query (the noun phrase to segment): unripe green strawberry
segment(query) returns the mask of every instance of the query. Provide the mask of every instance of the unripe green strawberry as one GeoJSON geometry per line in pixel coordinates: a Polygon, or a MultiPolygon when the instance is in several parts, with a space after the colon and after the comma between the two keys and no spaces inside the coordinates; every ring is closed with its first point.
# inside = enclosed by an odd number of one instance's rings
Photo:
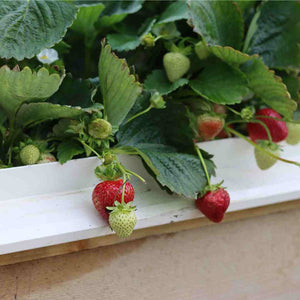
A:
{"type": "Polygon", "coordinates": [[[300,141],[300,124],[296,123],[287,123],[288,132],[288,136],[287,137],[286,142],[291,145],[295,145],[299,143],[300,141]]]}
{"type": "Polygon", "coordinates": [[[26,145],[20,152],[20,159],[23,165],[31,165],[36,164],[40,157],[40,151],[36,146],[32,145],[26,145]]]}
{"type": "MultiPolygon", "coordinates": [[[[277,159],[262,151],[256,148],[255,149],[255,156],[256,162],[258,166],[261,170],[265,170],[271,168],[277,161],[277,159]]],[[[280,147],[274,143],[269,143],[271,142],[263,140],[265,141],[260,140],[262,141],[258,141],[258,145],[263,148],[267,151],[279,157],[280,155],[280,147]]]]}
{"type": "Polygon", "coordinates": [[[135,226],[137,221],[136,216],[134,212],[134,207],[131,207],[130,204],[120,204],[119,202],[115,202],[116,206],[111,209],[113,209],[110,214],[109,217],[109,223],[111,228],[118,236],[122,238],[126,238],[130,236],[135,226]]]}
{"type": "Polygon", "coordinates": [[[103,119],[99,119],[99,118],[90,122],[88,126],[88,131],[89,135],[97,139],[104,139],[108,138],[111,134],[112,132],[112,128],[111,124],[107,121],[103,119]]]}
{"type": "Polygon", "coordinates": [[[40,159],[37,162],[37,164],[41,164],[45,163],[56,162],[56,160],[55,156],[50,153],[43,153],[40,155],[40,159]]]}
{"type": "Polygon", "coordinates": [[[209,48],[206,45],[203,41],[198,42],[195,46],[195,51],[196,55],[200,58],[199,59],[203,60],[207,58],[209,56],[210,52],[209,48]]]}
{"type": "Polygon", "coordinates": [[[163,58],[163,64],[168,78],[170,82],[174,82],[181,78],[185,73],[187,73],[190,67],[190,62],[189,58],[182,54],[177,52],[170,52],[166,54],[165,54],[163,58]]]}
{"type": "Polygon", "coordinates": [[[155,46],[155,37],[150,33],[147,34],[142,37],[141,44],[146,48],[151,48],[155,46]]]}

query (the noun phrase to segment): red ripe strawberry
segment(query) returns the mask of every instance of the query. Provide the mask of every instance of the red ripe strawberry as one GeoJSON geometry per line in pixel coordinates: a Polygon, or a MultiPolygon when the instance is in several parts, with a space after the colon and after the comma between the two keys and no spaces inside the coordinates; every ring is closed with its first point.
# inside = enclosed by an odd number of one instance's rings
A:
{"type": "Polygon", "coordinates": [[[227,191],[223,188],[218,188],[217,190],[209,191],[203,196],[196,199],[196,205],[199,210],[209,219],[214,222],[218,223],[221,222],[224,217],[224,215],[230,203],[230,197],[227,191]]]}
{"type": "Polygon", "coordinates": [[[197,120],[198,126],[198,130],[199,136],[205,140],[210,140],[214,138],[220,133],[224,126],[224,120],[221,116],[217,115],[212,115],[207,113],[199,116],[198,116],[197,120]]]}
{"type": "MultiPolygon", "coordinates": [[[[269,118],[261,118],[257,116],[266,116],[275,118],[282,119],[280,115],[274,110],[269,108],[265,108],[257,111],[256,114],[256,119],[260,120],[266,124],[271,133],[272,141],[276,143],[285,140],[288,134],[288,130],[287,126],[285,122],[269,118]]],[[[268,140],[268,136],[266,131],[263,126],[257,123],[247,123],[247,127],[250,138],[255,142],[258,140],[268,140]]]]}
{"type": "MultiPolygon", "coordinates": [[[[100,183],[95,187],[92,196],[92,198],[95,208],[107,221],[109,217],[109,211],[105,208],[114,206],[114,202],[117,201],[121,203],[122,198],[123,179],[120,179],[115,181],[104,181],[100,183]]],[[[132,185],[127,181],[125,185],[124,202],[127,203],[133,201],[134,197],[134,189],[132,185]]]]}

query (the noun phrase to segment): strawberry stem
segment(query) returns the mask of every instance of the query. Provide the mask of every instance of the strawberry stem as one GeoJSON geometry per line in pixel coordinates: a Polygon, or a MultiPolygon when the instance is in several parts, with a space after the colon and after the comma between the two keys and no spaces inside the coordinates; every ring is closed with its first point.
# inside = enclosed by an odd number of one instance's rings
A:
{"type": "Polygon", "coordinates": [[[259,150],[270,156],[286,163],[293,164],[299,167],[300,167],[300,163],[282,158],[265,149],[252,141],[242,134],[231,128],[227,126],[226,129],[227,130],[233,134],[241,138],[259,150]]]}
{"type": "Polygon", "coordinates": [[[98,152],[97,152],[91,147],[83,141],[81,139],[77,139],[83,146],[87,148],[91,151],[102,161],[103,161],[103,159],[98,152]]]}
{"type": "Polygon", "coordinates": [[[203,168],[205,173],[208,185],[211,190],[211,185],[210,178],[208,173],[206,164],[205,163],[204,159],[200,150],[196,144],[193,145],[195,145],[195,149],[201,162],[203,168]]]}
{"type": "Polygon", "coordinates": [[[140,116],[146,113],[152,109],[153,107],[152,103],[151,105],[150,103],[149,107],[133,116],[126,121],[124,125],[128,124],[130,122],[140,116]]]}

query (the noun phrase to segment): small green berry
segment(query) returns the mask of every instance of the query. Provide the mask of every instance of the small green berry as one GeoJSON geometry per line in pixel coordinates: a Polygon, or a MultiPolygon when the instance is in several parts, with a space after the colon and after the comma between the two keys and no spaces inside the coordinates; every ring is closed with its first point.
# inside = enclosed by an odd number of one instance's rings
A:
{"type": "Polygon", "coordinates": [[[23,165],[31,165],[36,164],[40,157],[40,151],[36,146],[32,145],[26,145],[20,152],[20,159],[23,165]]]}
{"type": "Polygon", "coordinates": [[[287,137],[286,142],[291,145],[295,145],[299,143],[300,141],[300,124],[298,123],[287,123],[288,132],[288,136],[287,137]]]}
{"type": "Polygon", "coordinates": [[[203,60],[207,58],[210,54],[210,50],[209,49],[203,41],[198,42],[195,46],[195,52],[199,58],[199,59],[203,60]]]}
{"type": "Polygon", "coordinates": [[[157,109],[164,109],[166,107],[166,103],[161,95],[157,92],[156,92],[151,96],[150,100],[152,107],[153,107],[157,109]]]}
{"type": "Polygon", "coordinates": [[[147,48],[151,48],[155,46],[155,38],[151,33],[147,33],[149,34],[144,35],[141,42],[142,45],[147,48]]]}
{"type": "MultiPolygon", "coordinates": [[[[277,161],[277,159],[262,151],[256,148],[255,149],[255,156],[256,162],[258,166],[261,170],[266,170],[272,167],[277,161]]],[[[279,157],[280,155],[280,150],[279,146],[275,144],[268,141],[259,141],[258,144],[267,151],[279,157]]]]}
{"type": "Polygon", "coordinates": [[[88,126],[88,131],[89,135],[97,139],[104,139],[108,138],[111,134],[112,132],[112,128],[111,124],[107,121],[103,119],[96,119],[92,121],[91,121],[88,126]]]}

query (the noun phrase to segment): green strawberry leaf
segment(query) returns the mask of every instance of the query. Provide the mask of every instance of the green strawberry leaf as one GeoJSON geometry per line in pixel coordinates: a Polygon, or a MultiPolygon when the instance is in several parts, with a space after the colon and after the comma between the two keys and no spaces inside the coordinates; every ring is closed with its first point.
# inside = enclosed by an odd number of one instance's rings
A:
{"type": "Polygon", "coordinates": [[[253,56],[248,62],[244,63],[241,67],[241,71],[246,75],[248,82],[248,87],[269,106],[284,116],[288,119],[292,118],[293,111],[295,111],[297,107],[296,102],[291,99],[288,91],[286,87],[282,82],[281,78],[275,75],[273,71],[268,69],[260,58],[253,56]]]}
{"type": "Polygon", "coordinates": [[[195,80],[190,81],[190,85],[193,90],[204,98],[218,104],[229,105],[233,104],[240,103],[245,96],[249,93],[249,89],[247,87],[247,81],[243,73],[232,68],[223,62],[219,62],[205,68],[195,80]]]}
{"type": "Polygon", "coordinates": [[[300,60],[300,1],[265,1],[261,6],[252,20],[252,23],[247,34],[244,51],[253,54],[259,54],[266,65],[271,68],[286,69],[291,69],[300,70],[300,60]]]}
{"type": "Polygon", "coordinates": [[[154,19],[149,19],[144,22],[141,27],[135,34],[129,33],[122,33],[108,34],[107,37],[108,42],[112,48],[113,50],[122,51],[126,51],[133,50],[138,47],[141,43],[143,36],[150,32],[156,20],[154,19]]]}
{"type": "Polygon", "coordinates": [[[125,61],[119,58],[111,52],[111,47],[107,45],[102,47],[99,63],[99,78],[104,107],[108,120],[113,126],[119,126],[122,122],[134,104],[138,96],[141,92],[141,88],[139,82],[137,82],[133,74],[132,76],[125,61]]]}
{"type": "MultiPolygon", "coordinates": [[[[152,174],[161,185],[166,187],[173,192],[191,198],[195,198],[197,192],[201,192],[207,183],[206,178],[199,159],[194,153],[193,132],[189,125],[189,121],[185,107],[181,104],[169,103],[165,110],[152,110],[148,113],[137,118],[126,124],[121,125],[117,135],[118,143],[115,149],[121,153],[125,153],[130,154],[135,153],[139,155],[150,170],[152,174]]],[[[150,93],[144,93],[138,99],[135,105],[129,114],[127,118],[145,109],[149,104],[150,93]]],[[[208,167],[209,174],[214,174],[214,165],[210,160],[211,156],[204,152],[203,154],[208,167]]]]}
{"type": "Polygon", "coordinates": [[[92,5],[80,6],[79,11],[75,20],[71,28],[73,30],[80,33],[85,35],[85,45],[89,48],[91,48],[98,32],[94,26],[105,6],[102,4],[96,4],[92,5]]]}
{"type": "Polygon", "coordinates": [[[236,3],[229,1],[217,1],[195,0],[188,0],[190,21],[193,27],[194,31],[202,36],[206,42],[210,45],[231,46],[237,49],[241,48],[243,36],[243,21],[241,13],[236,3]]]}
{"type": "Polygon", "coordinates": [[[214,46],[210,46],[210,49],[213,54],[231,66],[235,67],[239,67],[242,64],[250,60],[250,56],[249,55],[234,49],[231,47],[214,46]]]}
{"type": "MultiPolygon", "coordinates": [[[[138,146],[140,151],[146,156],[155,167],[159,173],[155,176],[157,180],[163,187],[167,187],[170,191],[180,195],[184,195],[185,197],[195,199],[198,193],[202,191],[207,186],[207,181],[200,160],[196,155],[184,153],[178,153],[175,148],[163,145],[151,144],[142,144],[138,146]]],[[[214,174],[214,164],[209,160],[205,159],[209,175],[210,174],[214,174]]]]}
{"type": "Polygon", "coordinates": [[[35,103],[23,104],[17,113],[16,118],[16,124],[21,127],[25,127],[30,125],[34,125],[38,124],[47,120],[51,120],[63,118],[76,118],[85,113],[86,112],[79,107],[64,106],[57,104],[48,103],[47,101],[42,103],[35,103]]]}
{"type": "Polygon", "coordinates": [[[60,87],[58,91],[54,94],[53,94],[49,100],[49,102],[56,104],[68,105],[75,106],[79,106],[83,108],[87,108],[92,106],[93,104],[92,98],[95,92],[96,92],[96,88],[94,84],[92,84],[90,80],[76,79],[72,78],[71,74],[67,74],[60,87]]]}
{"type": "Polygon", "coordinates": [[[104,28],[110,27],[122,21],[128,14],[132,14],[140,10],[145,0],[122,0],[118,1],[105,1],[105,9],[102,13],[100,19],[96,22],[95,26],[98,30],[102,30],[104,28]]]}
{"type": "MultiPolygon", "coordinates": [[[[139,144],[151,143],[156,144],[162,144],[175,147],[181,151],[189,151],[193,152],[193,140],[194,134],[189,125],[189,120],[185,106],[181,104],[173,103],[167,103],[167,107],[162,110],[153,109],[148,113],[137,118],[126,124],[121,125],[118,132],[117,137],[120,146],[136,146],[139,144]]],[[[149,106],[150,93],[145,93],[139,97],[136,104],[128,116],[129,117],[144,109],[149,106]]]]}
{"type": "Polygon", "coordinates": [[[74,140],[67,140],[60,143],[57,149],[57,157],[60,163],[63,164],[72,159],[74,156],[79,155],[85,153],[85,151],[81,144],[78,142],[74,140]]]}
{"type": "Polygon", "coordinates": [[[188,80],[184,78],[181,78],[173,83],[170,82],[167,77],[164,70],[155,70],[150,74],[148,75],[144,83],[144,88],[149,91],[152,90],[156,90],[162,95],[166,95],[187,84],[188,80]]]}
{"type": "Polygon", "coordinates": [[[188,19],[188,7],[186,2],[184,1],[177,1],[177,2],[170,4],[166,9],[161,15],[157,23],[158,24],[160,24],[172,22],[184,19],[188,19]]]}
{"type": "Polygon", "coordinates": [[[57,91],[60,85],[62,80],[58,74],[49,74],[48,70],[42,67],[38,72],[32,71],[29,67],[25,67],[21,72],[10,70],[7,66],[3,66],[0,70],[0,105],[6,112],[10,118],[14,117],[17,110],[24,102],[36,102],[45,100],[57,91]]]}
{"type": "Polygon", "coordinates": [[[299,102],[300,100],[300,77],[295,77],[282,72],[281,71],[280,76],[282,79],[284,84],[286,85],[289,92],[291,96],[291,98],[299,102]]]}
{"type": "Polygon", "coordinates": [[[65,34],[67,29],[72,23],[76,15],[77,9],[74,5],[66,1],[36,0],[24,1],[18,0],[1,2],[0,9],[0,56],[6,58],[15,58],[19,60],[26,58],[30,58],[37,54],[42,50],[50,47],[61,40],[65,34]]]}

